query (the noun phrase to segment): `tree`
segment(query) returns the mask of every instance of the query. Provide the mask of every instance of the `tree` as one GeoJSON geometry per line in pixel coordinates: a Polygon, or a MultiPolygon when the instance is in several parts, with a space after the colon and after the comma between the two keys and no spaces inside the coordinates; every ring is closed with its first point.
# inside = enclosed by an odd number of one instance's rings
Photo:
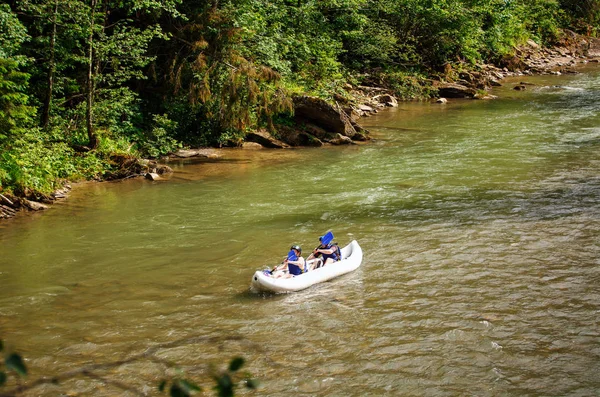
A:
{"type": "Polygon", "coordinates": [[[27,104],[29,99],[27,94],[29,74],[20,70],[26,64],[27,59],[19,54],[21,44],[27,40],[26,29],[20,22],[7,4],[0,4],[0,147],[12,135],[21,131],[30,122],[35,110],[27,104]]]}

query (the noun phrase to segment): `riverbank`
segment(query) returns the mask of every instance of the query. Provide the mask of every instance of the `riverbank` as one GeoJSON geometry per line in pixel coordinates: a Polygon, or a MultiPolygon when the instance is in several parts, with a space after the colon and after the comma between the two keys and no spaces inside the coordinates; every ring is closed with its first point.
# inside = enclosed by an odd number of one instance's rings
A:
{"type": "MultiPolygon", "coordinates": [[[[345,145],[369,141],[369,133],[358,123],[361,118],[368,117],[385,109],[398,106],[398,102],[407,99],[394,97],[392,89],[380,86],[348,85],[346,96],[337,96],[332,103],[319,98],[307,96],[295,96],[294,101],[295,114],[292,125],[279,125],[271,132],[264,130],[250,132],[239,145],[240,149],[253,150],[268,148],[317,147],[328,145],[345,145]]],[[[547,74],[556,75],[578,73],[577,68],[590,62],[600,63],[600,39],[585,37],[568,31],[559,46],[548,48],[541,47],[531,40],[516,50],[514,56],[502,60],[498,65],[482,64],[459,70],[449,66],[443,75],[436,76],[428,81],[435,93],[433,100],[444,103],[455,98],[494,99],[489,93],[494,87],[500,86],[506,77],[547,74]]],[[[118,165],[118,170],[103,180],[115,180],[134,177],[144,177],[153,181],[162,179],[163,175],[172,172],[167,163],[173,159],[192,158],[220,158],[219,148],[181,149],[157,161],[117,155],[113,161],[118,165]]],[[[17,196],[6,193],[0,195],[0,222],[22,213],[45,210],[56,201],[67,198],[72,186],[66,181],[61,188],[48,195],[31,192],[22,196],[17,196]]],[[[517,84],[513,89],[520,90],[527,89],[525,84],[517,84]]]]}

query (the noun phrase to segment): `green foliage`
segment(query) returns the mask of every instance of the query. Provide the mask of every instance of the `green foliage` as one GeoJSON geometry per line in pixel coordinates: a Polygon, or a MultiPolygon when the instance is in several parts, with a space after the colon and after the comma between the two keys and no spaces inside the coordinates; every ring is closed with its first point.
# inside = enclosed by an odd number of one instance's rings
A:
{"type": "MultiPolygon", "coordinates": [[[[8,378],[8,375],[11,371],[20,377],[25,377],[27,374],[27,368],[22,358],[19,354],[15,353],[7,353],[2,355],[4,358],[3,363],[4,364],[0,363],[0,387],[2,387],[6,382],[8,378]]],[[[4,345],[1,339],[0,342],[0,353],[4,353],[4,345]]]]}
{"type": "Polygon", "coordinates": [[[12,57],[18,54],[22,43],[27,40],[27,32],[25,26],[21,24],[21,23],[13,12],[8,4],[0,4],[0,58],[5,58],[12,57]]]}
{"type": "MultiPolygon", "coordinates": [[[[184,379],[173,379],[169,388],[169,395],[172,397],[187,397],[197,392],[200,392],[202,389],[194,383],[184,379]]],[[[159,390],[161,393],[164,392],[169,384],[169,381],[163,380],[159,386],[159,390]]]]}
{"type": "Polygon", "coordinates": [[[597,37],[600,33],[600,2],[597,0],[560,0],[560,4],[564,12],[565,23],[571,26],[575,30],[584,34],[593,35],[597,37]]]}
{"type": "MultiPolygon", "coordinates": [[[[235,395],[235,391],[239,377],[238,373],[245,364],[245,360],[241,357],[236,357],[230,361],[228,369],[219,373],[214,373],[212,377],[215,383],[213,389],[219,397],[231,397],[235,395]]],[[[171,380],[165,380],[161,381],[158,388],[161,394],[168,390],[170,397],[187,397],[202,391],[202,388],[187,379],[176,378],[171,380]]],[[[241,375],[244,377],[243,383],[247,389],[255,389],[260,385],[256,379],[251,379],[249,374],[246,373],[241,375]]]]}
{"type": "Polygon", "coordinates": [[[13,59],[0,58],[0,145],[11,136],[21,133],[27,125],[31,123],[33,115],[35,114],[35,109],[27,105],[29,97],[25,93],[28,84],[29,74],[19,71],[19,62],[13,59]]]}
{"type": "MultiPolygon", "coordinates": [[[[234,396],[236,385],[235,379],[237,378],[236,373],[242,368],[246,361],[241,357],[235,357],[230,363],[227,371],[223,371],[222,373],[213,375],[216,384],[214,389],[219,397],[230,397],[234,396]]],[[[243,374],[246,378],[244,382],[245,386],[250,389],[255,389],[259,386],[257,381],[249,378],[249,374],[243,374]]]]}
{"type": "Polygon", "coordinates": [[[13,135],[21,133],[31,122],[36,110],[28,105],[29,97],[27,94],[29,74],[20,70],[26,63],[25,57],[19,54],[22,43],[27,40],[26,29],[20,22],[7,4],[0,4],[0,148],[3,142],[13,135]]]}
{"type": "Polygon", "coordinates": [[[7,186],[17,193],[25,194],[35,191],[48,194],[60,187],[62,181],[69,179],[90,178],[96,177],[103,171],[104,167],[95,154],[91,153],[83,155],[77,155],[71,147],[63,142],[48,143],[43,140],[38,130],[33,130],[14,140],[0,152],[0,186],[7,186]]]}
{"type": "Polygon", "coordinates": [[[137,140],[140,151],[150,157],[155,158],[171,153],[182,147],[181,143],[174,139],[173,137],[177,129],[177,122],[170,120],[165,113],[162,115],[153,115],[153,127],[149,132],[139,135],[137,140]]]}
{"type": "Polygon", "coordinates": [[[434,91],[429,80],[424,76],[414,72],[391,71],[383,74],[380,79],[382,85],[391,89],[392,89],[397,97],[407,100],[414,99],[423,99],[431,97],[434,91]]]}
{"type": "Polygon", "coordinates": [[[520,12],[524,17],[524,24],[526,29],[537,41],[550,44],[554,43],[558,37],[559,33],[559,23],[561,16],[561,11],[559,5],[558,0],[531,0],[526,2],[524,1],[520,8],[520,12]]]}
{"type": "Polygon", "coordinates": [[[293,93],[307,93],[329,99],[344,93],[343,86],[349,81],[387,86],[404,99],[427,97],[433,93],[428,77],[484,61],[498,62],[530,38],[544,45],[558,41],[561,28],[571,27],[583,33],[597,34],[600,20],[600,1],[591,0],[224,0],[205,2],[184,2],[180,0],[124,0],[116,3],[106,0],[22,0],[0,5],[0,154],[0,186],[17,191],[50,190],[64,178],[97,177],[110,168],[112,154],[162,156],[184,145],[238,145],[250,129],[271,128],[277,120],[291,120],[293,93]]]}

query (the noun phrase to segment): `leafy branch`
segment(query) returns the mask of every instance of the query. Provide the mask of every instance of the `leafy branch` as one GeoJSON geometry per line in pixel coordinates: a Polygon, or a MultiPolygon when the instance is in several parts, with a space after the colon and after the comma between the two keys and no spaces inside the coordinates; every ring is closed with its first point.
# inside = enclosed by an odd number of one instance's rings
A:
{"type": "MultiPolygon", "coordinates": [[[[154,346],[143,352],[124,359],[106,363],[90,365],[64,372],[52,377],[42,377],[28,383],[19,385],[7,391],[0,391],[0,397],[13,397],[42,385],[49,384],[57,385],[64,381],[79,377],[94,379],[128,392],[142,396],[146,394],[132,385],[105,377],[101,372],[124,365],[145,360],[163,365],[168,368],[179,368],[176,364],[159,357],[158,353],[162,350],[200,342],[213,343],[219,343],[245,340],[239,336],[212,337],[202,336],[193,336],[154,346]]],[[[241,357],[235,357],[229,364],[227,370],[219,371],[213,368],[211,370],[211,376],[215,383],[213,389],[219,397],[225,397],[234,396],[235,390],[240,384],[249,389],[257,389],[258,381],[252,378],[250,374],[240,371],[246,361],[241,357]]],[[[161,393],[168,392],[171,397],[187,397],[203,390],[191,380],[181,376],[163,379],[157,387],[161,393]]],[[[0,362],[0,389],[6,385],[10,374],[16,374],[19,378],[27,376],[27,369],[21,355],[14,353],[4,355],[4,363],[0,362]]],[[[0,353],[4,352],[4,345],[0,339],[0,353]]]]}

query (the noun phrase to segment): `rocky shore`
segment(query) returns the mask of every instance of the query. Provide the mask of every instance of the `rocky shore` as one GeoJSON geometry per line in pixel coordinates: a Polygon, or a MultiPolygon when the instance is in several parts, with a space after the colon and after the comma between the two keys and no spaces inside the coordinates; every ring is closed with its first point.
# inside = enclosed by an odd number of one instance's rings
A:
{"type": "MultiPolygon", "coordinates": [[[[274,131],[261,130],[248,133],[240,147],[245,149],[284,148],[304,146],[345,145],[370,140],[369,133],[357,123],[360,118],[369,116],[389,107],[398,107],[398,99],[393,96],[391,91],[384,88],[372,86],[348,86],[346,96],[338,96],[332,103],[319,98],[301,95],[294,97],[294,126],[277,126],[274,131]]],[[[494,99],[488,92],[494,87],[501,86],[504,78],[511,76],[576,73],[576,68],[582,64],[600,61],[600,39],[585,37],[566,30],[563,41],[557,47],[545,48],[530,40],[523,46],[515,50],[514,55],[501,60],[498,65],[483,64],[469,67],[459,71],[448,66],[443,75],[430,82],[438,102],[444,103],[453,98],[494,99]]],[[[42,211],[56,201],[67,197],[71,187],[68,183],[50,195],[28,194],[21,197],[0,193],[0,220],[12,217],[22,211],[42,211]]],[[[160,180],[164,174],[173,172],[167,165],[153,161],[124,156],[116,156],[112,160],[118,170],[104,179],[111,180],[142,176],[153,181],[160,180]]],[[[217,149],[180,149],[163,160],[167,161],[173,158],[219,158],[217,149]]],[[[514,89],[525,89],[525,85],[516,85],[514,89]]]]}

